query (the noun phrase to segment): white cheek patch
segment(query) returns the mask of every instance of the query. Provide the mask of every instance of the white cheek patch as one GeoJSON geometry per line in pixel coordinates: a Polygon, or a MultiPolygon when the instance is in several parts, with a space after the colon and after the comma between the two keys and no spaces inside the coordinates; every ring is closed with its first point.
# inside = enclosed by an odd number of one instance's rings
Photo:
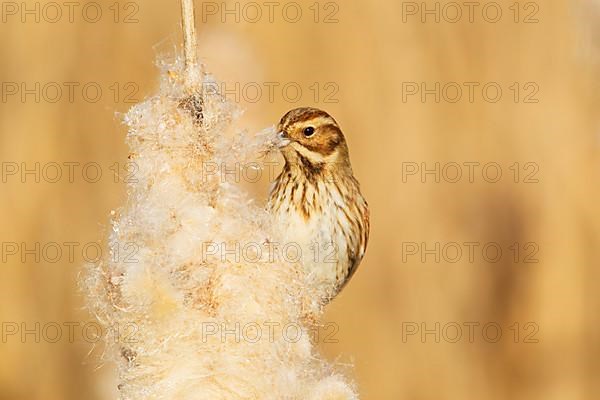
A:
{"type": "Polygon", "coordinates": [[[327,158],[323,157],[320,153],[314,152],[306,148],[298,143],[294,142],[292,145],[294,149],[295,150],[303,156],[313,163],[322,163],[327,161],[327,158]]]}

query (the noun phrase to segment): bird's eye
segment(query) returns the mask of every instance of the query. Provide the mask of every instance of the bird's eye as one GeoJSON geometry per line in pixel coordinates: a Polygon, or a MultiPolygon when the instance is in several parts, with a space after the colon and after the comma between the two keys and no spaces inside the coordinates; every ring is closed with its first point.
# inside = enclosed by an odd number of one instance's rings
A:
{"type": "Polygon", "coordinates": [[[312,136],[315,132],[315,131],[314,127],[306,127],[303,132],[304,136],[307,137],[308,137],[312,136]]]}

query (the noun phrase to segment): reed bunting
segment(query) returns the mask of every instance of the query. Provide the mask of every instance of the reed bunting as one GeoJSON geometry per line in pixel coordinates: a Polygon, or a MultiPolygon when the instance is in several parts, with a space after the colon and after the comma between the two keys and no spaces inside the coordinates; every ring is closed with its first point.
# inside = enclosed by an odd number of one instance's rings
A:
{"type": "Polygon", "coordinates": [[[322,303],[327,303],[341,290],[353,275],[365,254],[369,233],[369,211],[367,203],[360,191],[359,184],[352,172],[347,143],[338,123],[327,112],[314,108],[300,108],[289,111],[279,122],[277,144],[286,162],[282,171],[273,184],[268,203],[268,208],[287,241],[297,244],[302,253],[301,261],[309,278],[320,288],[322,303]]]}

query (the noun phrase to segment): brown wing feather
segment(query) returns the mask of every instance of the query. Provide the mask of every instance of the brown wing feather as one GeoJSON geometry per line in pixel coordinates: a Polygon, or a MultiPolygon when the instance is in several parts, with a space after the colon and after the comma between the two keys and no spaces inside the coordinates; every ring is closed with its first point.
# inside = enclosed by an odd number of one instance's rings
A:
{"type": "Polygon", "coordinates": [[[359,217],[358,242],[357,248],[350,248],[351,240],[348,241],[348,270],[347,275],[344,281],[340,286],[338,290],[341,291],[346,285],[352,277],[360,264],[365,253],[368,242],[370,227],[370,212],[368,206],[368,204],[358,189],[358,182],[355,180],[357,187],[357,191],[355,199],[359,199],[356,205],[359,217]]]}

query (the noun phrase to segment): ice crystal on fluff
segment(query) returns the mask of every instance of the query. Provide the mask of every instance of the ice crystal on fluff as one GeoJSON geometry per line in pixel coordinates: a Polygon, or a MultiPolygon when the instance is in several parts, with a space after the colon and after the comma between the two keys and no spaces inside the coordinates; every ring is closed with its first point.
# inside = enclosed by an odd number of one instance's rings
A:
{"type": "Polygon", "coordinates": [[[213,78],[198,69],[194,85],[184,84],[182,62],[178,59],[171,64],[162,63],[161,85],[158,93],[132,108],[126,115],[131,164],[126,204],[114,214],[108,246],[110,251],[98,264],[88,266],[83,284],[90,302],[90,307],[108,333],[106,357],[118,365],[118,389],[121,400],[170,399],[218,400],[247,399],[357,399],[352,386],[316,353],[314,346],[314,324],[320,315],[312,300],[314,293],[300,267],[279,254],[271,244],[277,241],[269,215],[236,185],[222,180],[222,175],[213,172],[227,163],[252,160],[269,146],[269,134],[249,135],[236,132],[235,123],[239,110],[216,91],[213,78]]]}

